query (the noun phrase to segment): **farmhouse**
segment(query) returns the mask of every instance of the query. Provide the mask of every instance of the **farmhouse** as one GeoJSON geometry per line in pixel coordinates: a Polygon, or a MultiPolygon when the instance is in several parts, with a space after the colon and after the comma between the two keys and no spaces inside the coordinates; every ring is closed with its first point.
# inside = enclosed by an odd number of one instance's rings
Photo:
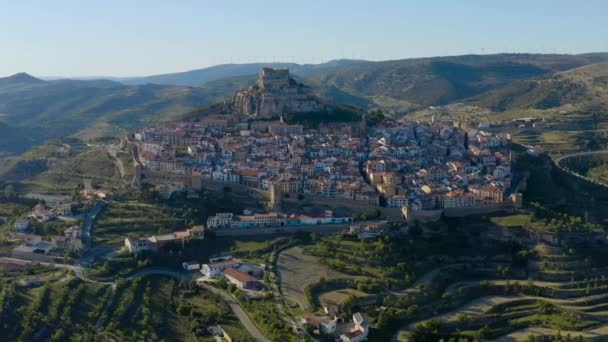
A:
{"type": "Polygon", "coordinates": [[[169,243],[180,241],[183,243],[188,240],[197,239],[204,239],[204,226],[193,226],[192,228],[184,231],[178,231],[168,234],[151,236],[146,238],[136,238],[130,237],[126,238],[124,243],[126,248],[128,249],[130,253],[137,253],[146,250],[155,250],[169,243]]]}
{"type": "Polygon", "coordinates": [[[198,270],[200,269],[200,265],[198,262],[194,261],[185,261],[187,262],[182,262],[182,268],[187,271],[191,271],[198,270]]]}
{"type": "Polygon", "coordinates": [[[317,314],[307,314],[302,317],[302,323],[310,325],[318,329],[320,333],[325,334],[333,334],[336,329],[336,319],[331,317],[317,314]]]}
{"type": "Polygon", "coordinates": [[[131,253],[138,253],[145,250],[149,250],[150,247],[149,244],[150,241],[147,239],[141,239],[130,237],[129,237],[125,239],[125,246],[129,251],[131,253]]]}
{"type": "Polygon", "coordinates": [[[229,268],[224,271],[224,275],[230,282],[234,284],[238,287],[242,289],[253,287],[257,281],[255,278],[234,268],[229,268]]]}
{"type": "Polygon", "coordinates": [[[211,278],[215,278],[222,275],[225,270],[231,268],[237,268],[240,266],[240,262],[236,260],[224,260],[226,261],[221,261],[207,264],[203,264],[201,269],[201,273],[207,277],[211,278]]]}
{"type": "Polygon", "coordinates": [[[369,332],[369,325],[368,321],[366,317],[363,313],[354,313],[353,316],[353,322],[355,326],[354,329],[344,334],[340,335],[340,340],[343,342],[358,342],[366,340],[369,332]]]}

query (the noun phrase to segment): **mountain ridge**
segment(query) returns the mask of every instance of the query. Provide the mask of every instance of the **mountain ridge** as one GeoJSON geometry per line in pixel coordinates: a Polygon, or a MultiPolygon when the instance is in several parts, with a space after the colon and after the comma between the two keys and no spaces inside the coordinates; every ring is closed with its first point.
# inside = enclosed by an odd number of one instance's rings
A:
{"type": "MultiPolygon", "coordinates": [[[[482,94],[499,94],[509,87],[554,77],[565,71],[608,60],[608,53],[579,55],[548,55],[526,54],[472,55],[374,62],[345,60],[305,67],[295,74],[296,79],[312,87],[316,93],[337,103],[366,108],[379,107],[387,109],[392,116],[399,117],[430,106],[466,101],[493,108],[490,98],[483,99],[482,94]]],[[[67,79],[44,81],[24,73],[0,79],[0,121],[11,127],[29,129],[33,134],[50,138],[72,135],[85,139],[117,134],[161,121],[172,120],[193,111],[231,97],[235,90],[245,88],[252,84],[261,69],[256,69],[254,73],[221,78],[207,82],[197,87],[153,84],[127,85],[111,80],[75,80],[67,79]],[[43,134],[39,131],[42,122],[45,126],[43,134]]],[[[0,145],[5,137],[0,136],[0,145]]],[[[515,94],[523,99],[523,94],[515,94]]]]}

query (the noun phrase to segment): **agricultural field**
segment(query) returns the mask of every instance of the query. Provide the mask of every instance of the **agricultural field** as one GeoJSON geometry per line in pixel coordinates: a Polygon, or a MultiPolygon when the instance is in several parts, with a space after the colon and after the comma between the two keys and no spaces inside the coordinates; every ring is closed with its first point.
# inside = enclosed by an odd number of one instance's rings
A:
{"type": "Polygon", "coordinates": [[[318,311],[325,305],[337,305],[347,315],[360,310],[366,314],[372,326],[370,341],[384,341],[396,338],[403,341],[434,341],[442,339],[494,340],[539,333],[557,335],[560,331],[587,338],[600,336],[608,324],[608,255],[603,244],[565,248],[536,241],[532,244],[496,239],[495,231],[504,230],[525,241],[531,241],[543,234],[558,234],[576,237],[583,233],[598,234],[605,228],[600,224],[585,222],[579,217],[532,205],[533,210],[508,215],[447,220],[415,227],[406,236],[386,235],[371,241],[361,241],[348,233],[324,236],[310,244],[288,249],[279,254],[278,265],[282,293],[290,301],[298,304],[303,311],[318,311]],[[372,294],[377,300],[368,301],[372,294]]]}
{"type": "Polygon", "coordinates": [[[185,341],[210,341],[215,340],[204,330],[208,325],[220,324],[235,341],[254,341],[233,314],[223,299],[190,283],[181,284],[174,280],[162,277],[139,278],[128,282],[119,281],[115,290],[109,285],[81,281],[65,270],[52,270],[39,266],[28,266],[23,269],[10,271],[0,268],[0,315],[1,319],[0,334],[9,340],[32,340],[71,341],[90,340],[96,335],[103,340],[172,340],[178,338],[185,341]],[[20,286],[17,281],[34,278],[40,280],[42,284],[28,287],[20,286]]]}
{"type": "Polygon", "coordinates": [[[100,147],[88,148],[76,154],[64,156],[60,158],[52,159],[47,159],[47,169],[43,172],[39,174],[22,181],[20,189],[21,192],[50,192],[69,193],[74,189],[81,188],[85,181],[90,182],[93,188],[114,189],[120,189],[124,187],[117,167],[105,149],[100,147]]]}
{"type": "Polygon", "coordinates": [[[608,186],[608,164],[604,164],[604,165],[597,166],[589,169],[587,172],[586,176],[589,178],[594,180],[600,183],[607,184],[608,186]]]}
{"type": "Polygon", "coordinates": [[[345,302],[351,298],[365,298],[368,294],[358,290],[349,288],[345,289],[340,289],[331,291],[324,293],[319,296],[319,302],[324,305],[342,306],[345,302]]]}
{"type": "Polygon", "coordinates": [[[349,275],[334,270],[320,263],[318,258],[309,254],[305,254],[302,247],[293,247],[280,253],[277,263],[277,270],[281,280],[281,288],[282,292],[289,301],[296,303],[302,308],[308,308],[310,304],[307,300],[305,293],[306,287],[318,282],[323,278],[327,280],[349,278],[349,275]]]}
{"type": "Polygon", "coordinates": [[[176,280],[160,277],[147,277],[134,280],[127,283],[119,283],[116,292],[108,310],[101,319],[99,327],[101,336],[121,340],[179,340],[188,341],[207,340],[210,336],[205,337],[199,330],[211,324],[220,324],[230,334],[233,339],[240,341],[253,341],[233,315],[228,306],[223,299],[190,283],[180,284],[176,280]]]}
{"type": "Polygon", "coordinates": [[[122,243],[127,236],[147,237],[151,235],[168,233],[176,229],[184,227],[184,220],[180,209],[176,209],[158,204],[150,204],[135,200],[126,200],[122,201],[111,201],[106,207],[97,221],[94,226],[94,237],[95,243],[101,244],[116,243],[122,243]]]}
{"type": "Polygon", "coordinates": [[[590,256],[558,247],[540,244],[534,249],[535,255],[526,268],[530,277],[526,278],[505,275],[498,279],[489,276],[482,280],[452,281],[450,285],[446,287],[438,302],[426,301],[419,303],[418,314],[411,317],[408,324],[402,328],[398,335],[400,341],[459,338],[508,341],[525,339],[532,335],[553,336],[557,335],[588,338],[606,335],[606,315],[608,308],[608,284],[605,265],[593,262],[590,256]]]}

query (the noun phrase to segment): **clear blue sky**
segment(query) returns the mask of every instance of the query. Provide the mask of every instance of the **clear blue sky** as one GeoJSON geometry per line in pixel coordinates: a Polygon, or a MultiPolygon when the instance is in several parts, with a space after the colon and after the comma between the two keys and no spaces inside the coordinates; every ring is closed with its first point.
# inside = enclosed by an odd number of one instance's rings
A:
{"type": "Polygon", "coordinates": [[[22,71],[41,76],[86,76],[90,75],[133,76],[182,71],[225,63],[281,61],[304,63],[315,63],[340,58],[380,60],[427,56],[507,52],[576,53],[608,50],[608,1],[600,0],[500,0],[423,0],[418,1],[396,0],[275,1],[185,0],[146,1],[124,0],[25,1],[0,0],[0,77],[22,71]]]}

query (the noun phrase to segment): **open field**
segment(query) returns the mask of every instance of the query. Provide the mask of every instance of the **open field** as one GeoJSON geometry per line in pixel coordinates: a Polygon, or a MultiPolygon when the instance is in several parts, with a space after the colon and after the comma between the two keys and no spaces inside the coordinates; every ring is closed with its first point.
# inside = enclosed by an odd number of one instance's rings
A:
{"type": "Polygon", "coordinates": [[[47,170],[35,176],[21,182],[21,192],[61,192],[68,193],[74,189],[81,187],[85,180],[89,180],[94,188],[117,189],[123,187],[119,171],[105,149],[101,148],[88,148],[78,154],[65,156],[55,159],[50,159],[47,163],[48,167],[47,170]]]}
{"type": "Polygon", "coordinates": [[[120,243],[128,236],[135,236],[142,237],[170,232],[175,228],[182,227],[183,221],[173,215],[172,211],[168,208],[163,206],[144,203],[136,201],[126,201],[118,202],[114,201],[109,203],[94,226],[94,239],[96,243],[120,243]]]}
{"type": "Polygon", "coordinates": [[[277,265],[278,272],[281,280],[281,288],[282,292],[288,300],[298,304],[302,308],[307,308],[309,304],[304,293],[305,288],[309,285],[315,284],[323,278],[327,280],[336,279],[346,279],[352,277],[340,272],[335,271],[324,265],[319,262],[317,257],[303,253],[302,247],[293,247],[280,253],[277,265]]]}
{"type": "Polygon", "coordinates": [[[495,224],[502,227],[522,227],[526,226],[531,223],[531,215],[527,214],[516,214],[518,215],[513,215],[497,217],[493,217],[489,220],[495,224]]]}
{"type": "Polygon", "coordinates": [[[339,306],[352,297],[359,298],[367,296],[367,294],[361,291],[355,289],[347,288],[345,289],[340,289],[324,293],[319,296],[319,301],[323,304],[339,306]]]}
{"type": "Polygon", "coordinates": [[[608,165],[600,165],[602,166],[597,166],[590,169],[588,171],[586,176],[591,179],[604,184],[608,184],[608,165]]]}

